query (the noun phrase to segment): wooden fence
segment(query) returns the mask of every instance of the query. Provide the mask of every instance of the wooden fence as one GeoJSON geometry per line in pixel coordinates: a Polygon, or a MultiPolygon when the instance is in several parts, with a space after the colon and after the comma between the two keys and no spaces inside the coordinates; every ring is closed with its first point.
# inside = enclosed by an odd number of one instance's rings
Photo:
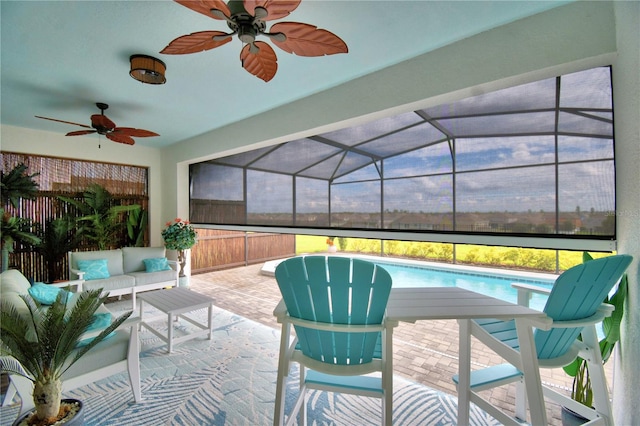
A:
{"type": "Polygon", "coordinates": [[[295,255],[295,235],[260,233],[206,229],[197,229],[198,241],[191,251],[191,273],[196,274],[259,263],[271,260],[295,255]]]}

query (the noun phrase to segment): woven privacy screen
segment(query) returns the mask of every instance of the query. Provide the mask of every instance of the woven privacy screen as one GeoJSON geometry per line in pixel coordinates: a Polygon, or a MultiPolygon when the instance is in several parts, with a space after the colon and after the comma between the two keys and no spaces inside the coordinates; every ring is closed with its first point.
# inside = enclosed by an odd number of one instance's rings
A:
{"type": "Polygon", "coordinates": [[[418,110],[269,147],[191,165],[191,221],[209,224],[393,230],[430,233],[436,232],[554,236],[605,239],[615,239],[615,181],[611,71],[609,67],[601,67],[497,91],[447,104],[418,110]]]}
{"type": "Polygon", "coordinates": [[[34,179],[39,184],[39,190],[43,192],[66,193],[78,193],[84,191],[90,184],[98,184],[104,187],[114,196],[148,196],[148,168],[133,166],[41,156],[2,152],[0,156],[3,171],[10,171],[18,164],[22,163],[26,165],[28,174],[39,173],[34,179]]]}

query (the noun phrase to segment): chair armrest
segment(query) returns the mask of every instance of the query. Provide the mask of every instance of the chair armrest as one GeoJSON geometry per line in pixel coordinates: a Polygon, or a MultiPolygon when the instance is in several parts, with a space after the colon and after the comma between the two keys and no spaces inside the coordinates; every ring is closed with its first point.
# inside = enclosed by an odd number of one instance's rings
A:
{"type": "Polygon", "coordinates": [[[280,299],[279,303],[278,304],[274,310],[273,313],[274,316],[277,317],[277,322],[281,324],[282,320],[288,316],[288,312],[286,306],[286,305],[283,299],[280,299]]]}
{"type": "Polygon", "coordinates": [[[529,292],[541,294],[546,295],[550,294],[551,290],[551,289],[534,285],[521,283],[512,283],[511,286],[519,291],[521,290],[529,292]]]}
{"type": "Polygon", "coordinates": [[[529,302],[531,298],[533,293],[545,295],[550,295],[551,289],[546,288],[528,284],[520,283],[512,283],[511,286],[517,290],[517,304],[523,306],[529,307],[529,302]]]}
{"type": "Polygon", "coordinates": [[[588,317],[580,319],[563,321],[559,320],[554,320],[548,325],[537,327],[543,330],[548,330],[552,328],[568,328],[583,327],[597,324],[605,318],[610,316],[615,309],[614,306],[606,303],[602,303],[596,312],[592,315],[588,317]]]}
{"type": "Polygon", "coordinates": [[[597,310],[596,313],[588,317],[576,320],[560,321],[553,321],[551,328],[569,328],[582,327],[599,323],[606,317],[610,316],[612,311],[610,310],[597,310]]]}
{"type": "Polygon", "coordinates": [[[49,285],[56,287],[61,288],[71,287],[72,291],[77,292],[82,292],[83,290],[83,285],[84,281],[83,279],[79,279],[77,280],[73,280],[61,282],[57,282],[49,285]]]}
{"type": "Polygon", "coordinates": [[[611,304],[607,303],[603,303],[599,306],[598,311],[602,311],[604,313],[605,317],[608,317],[612,315],[613,311],[615,311],[615,306],[611,304]]]}
{"type": "Polygon", "coordinates": [[[301,319],[292,317],[287,315],[286,321],[294,325],[316,330],[337,332],[342,333],[363,333],[383,331],[386,325],[384,322],[380,324],[365,324],[361,325],[353,324],[341,324],[327,323],[301,319]]]}
{"type": "Polygon", "coordinates": [[[273,315],[277,317],[277,322],[280,323],[286,322],[308,328],[320,330],[342,332],[367,332],[380,331],[385,328],[396,327],[400,322],[393,320],[389,320],[385,317],[382,324],[362,325],[336,324],[324,323],[296,318],[289,316],[284,300],[282,298],[274,310],[273,315]]]}

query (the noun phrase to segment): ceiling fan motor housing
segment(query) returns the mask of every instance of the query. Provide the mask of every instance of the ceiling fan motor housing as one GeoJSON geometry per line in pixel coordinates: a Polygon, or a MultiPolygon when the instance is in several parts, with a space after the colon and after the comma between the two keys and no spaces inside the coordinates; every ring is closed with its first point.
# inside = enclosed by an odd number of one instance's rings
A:
{"type": "Polygon", "coordinates": [[[266,30],[266,23],[259,18],[258,15],[262,16],[262,15],[266,16],[266,13],[256,13],[256,17],[253,16],[245,9],[243,1],[232,0],[227,4],[231,13],[230,21],[227,21],[229,28],[238,34],[238,38],[244,43],[253,43],[258,35],[266,30]]]}

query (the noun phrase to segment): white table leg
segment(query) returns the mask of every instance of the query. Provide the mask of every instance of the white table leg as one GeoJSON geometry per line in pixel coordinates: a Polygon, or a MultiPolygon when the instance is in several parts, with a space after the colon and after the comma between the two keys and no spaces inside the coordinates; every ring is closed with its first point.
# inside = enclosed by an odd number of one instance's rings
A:
{"type": "Polygon", "coordinates": [[[168,316],[168,352],[171,353],[172,351],[173,336],[174,318],[173,314],[169,313],[168,316]]]}
{"type": "Polygon", "coordinates": [[[211,303],[208,308],[208,329],[209,331],[208,340],[212,340],[213,330],[213,304],[211,303]]]}
{"type": "Polygon", "coordinates": [[[469,319],[458,320],[459,328],[459,360],[458,373],[459,377],[458,388],[458,425],[464,426],[469,424],[469,415],[471,391],[470,386],[470,372],[471,350],[471,324],[469,319]]]}
{"type": "Polygon", "coordinates": [[[138,325],[138,331],[140,331],[142,330],[143,316],[143,305],[144,303],[142,299],[140,302],[140,309],[139,313],[140,321],[138,325]]]}
{"type": "Polygon", "coordinates": [[[525,318],[515,318],[516,328],[522,361],[524,379],[529,406],[532,425],[547,425],[547,419],[537,355],[533,335],[532,325],[525,318]]]}
{"type": "Polygon", "coordinates": [[[392,426],[393,422],[393,326],[388,326],[382,331],[384,357],[385,361],[383,376],[383,388],[385,393],[383,406],[384,408],[383,413],[384,425],[392,426]]]}

